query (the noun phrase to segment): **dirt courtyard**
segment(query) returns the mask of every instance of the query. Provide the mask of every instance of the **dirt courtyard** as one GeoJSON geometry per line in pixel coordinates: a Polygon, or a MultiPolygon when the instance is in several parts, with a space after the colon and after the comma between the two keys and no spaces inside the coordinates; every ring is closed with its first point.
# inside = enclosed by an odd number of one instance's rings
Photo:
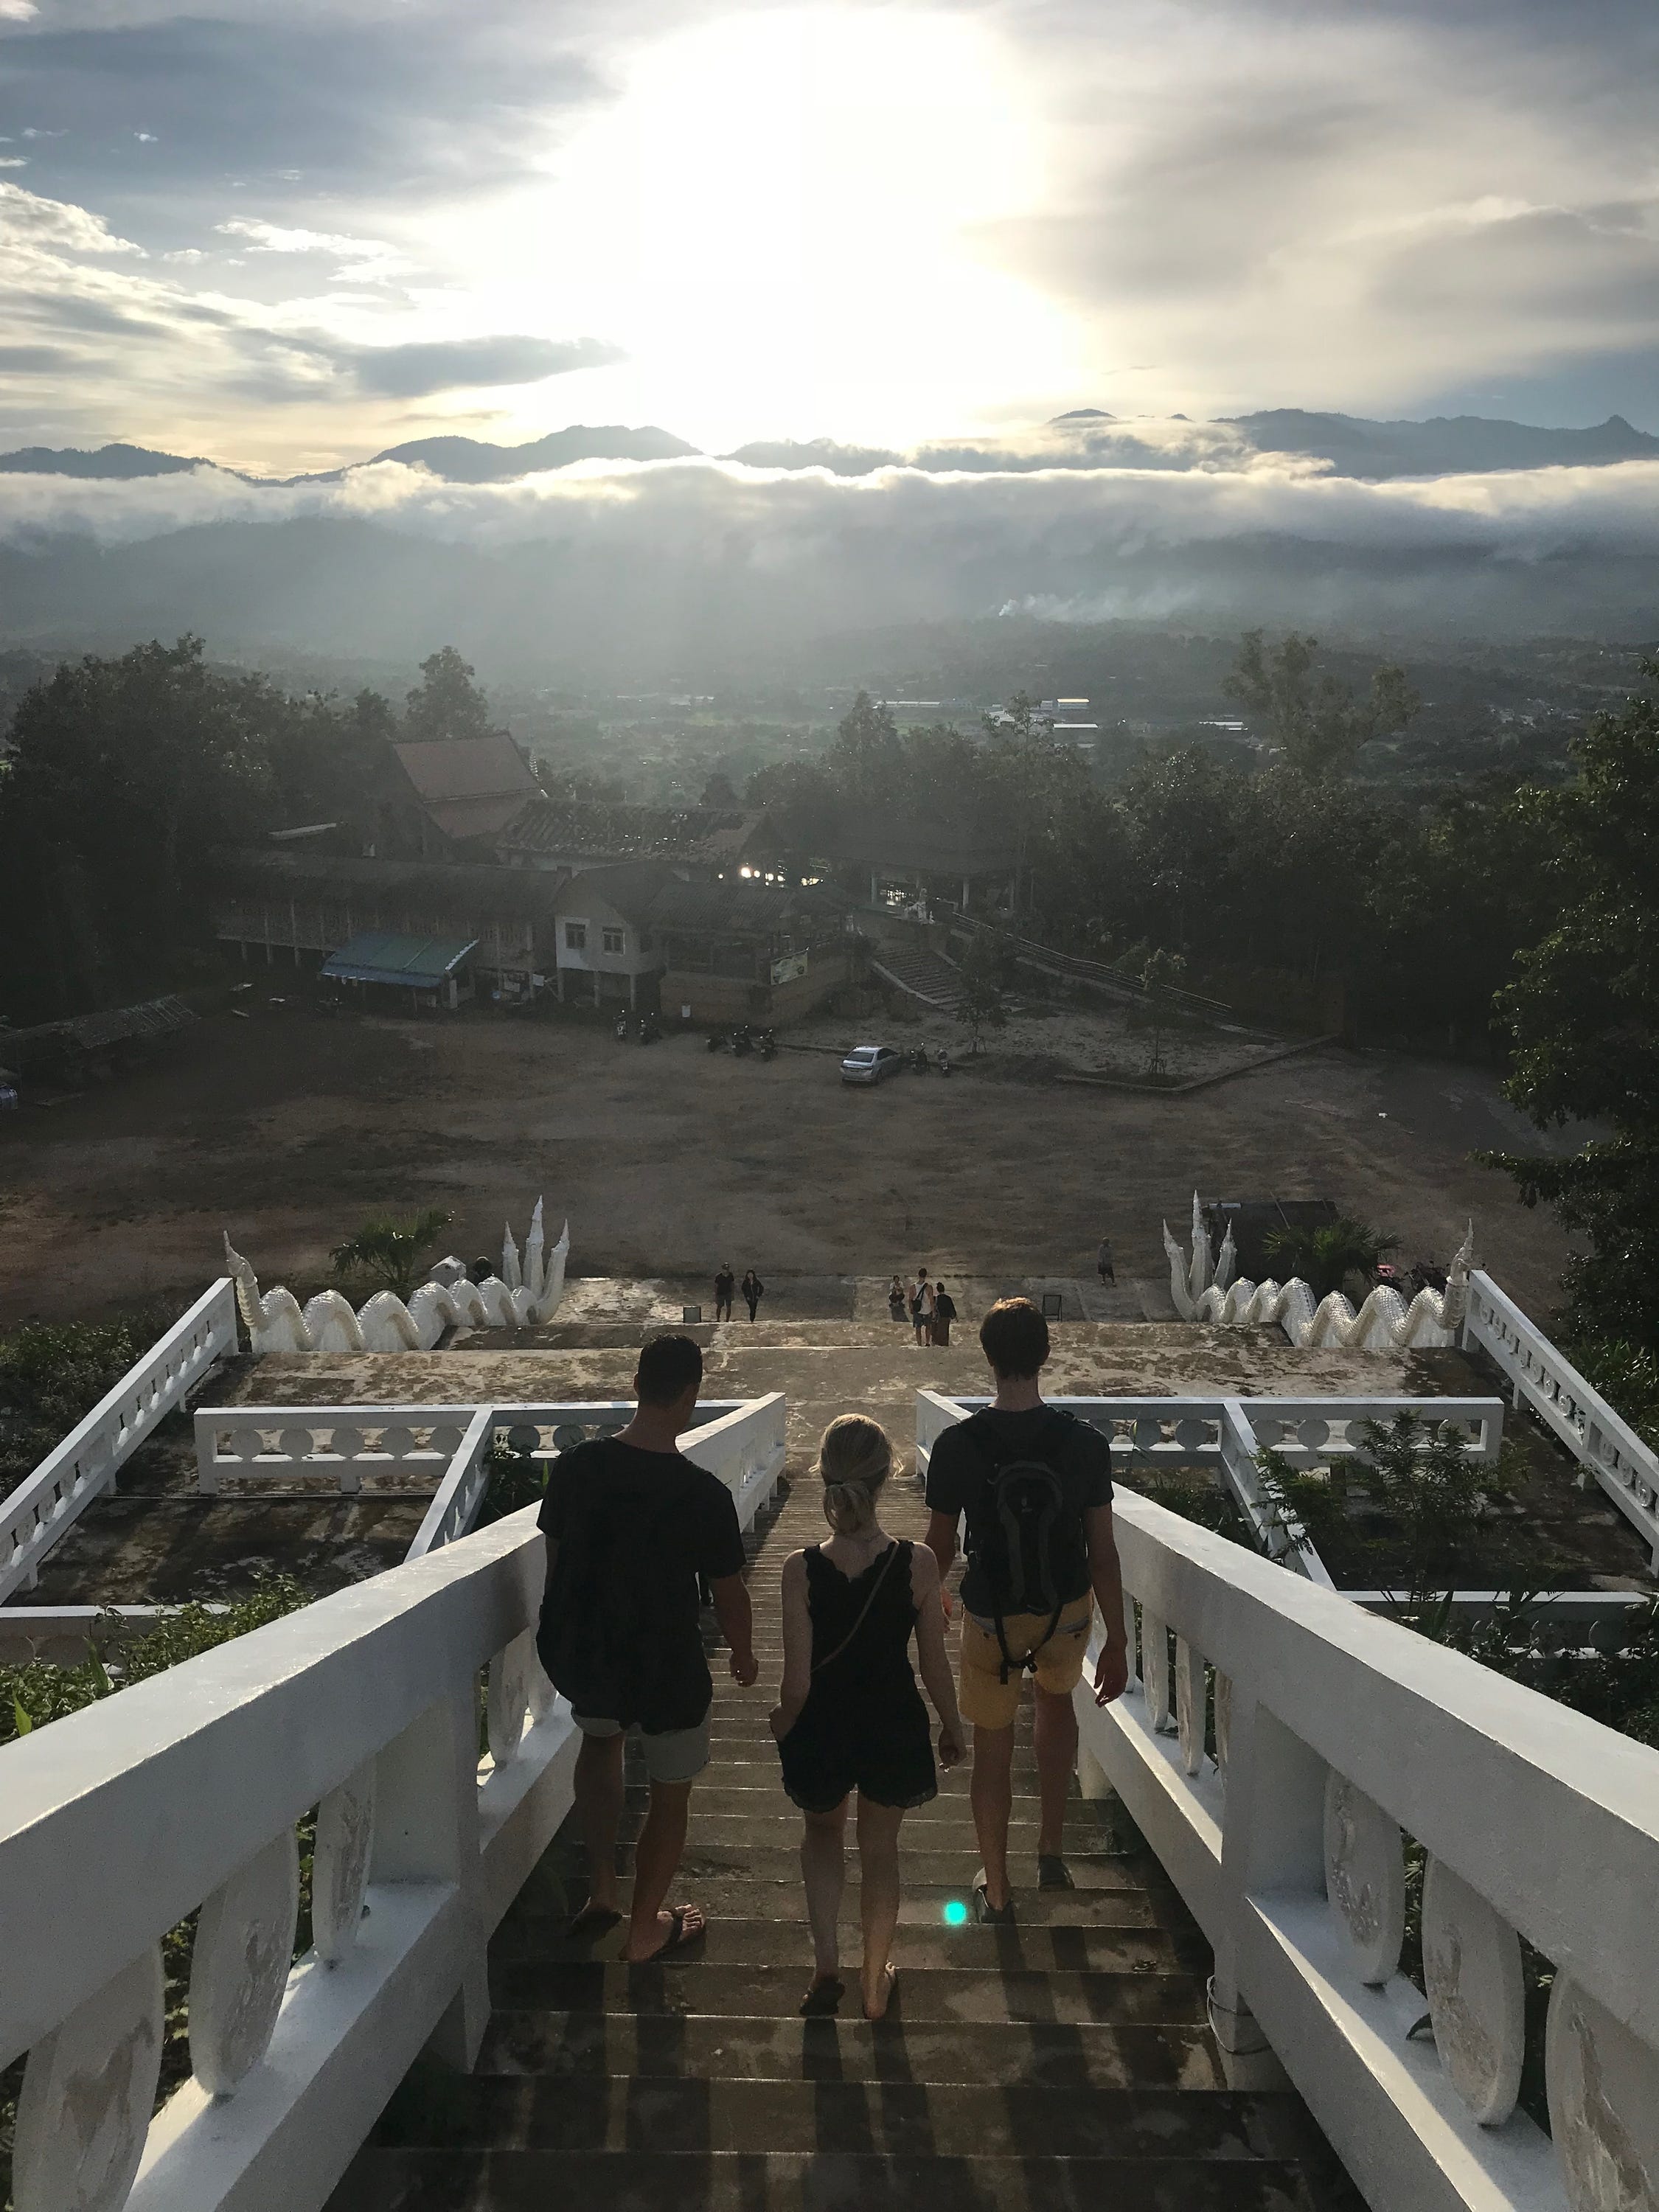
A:
{"type": "Polygon", "coordinates": [[[222,1231],[252,1260],[267,1285],[284,1279],[302,1295],[326,1279],[328,1250],[372,1211],[443,1206],[455,1217],[446,1242],[462,1255],[499,1252],[504,1220],[521,1239],[534,1198],[544,1193],[551,1237],[569,1216],[572,1273],[702,1277],[725,1259],[783,1276],[915,1270],[1090,1276],[1100,1235],[1114,1238],[1119,1279],[1167,1280],[1159,1220],[1183,1235],[1194,1184],[1207,1195],[1325,1197],[1399,1235],[1402,1256],[1446,1259],[1473,1215],[1481,1260],[1540,1319],[1553,1304],[1565,1243],[1548,1215],[1520,1208],[1506,1180],[1471,1164],[1475,1147],[1537,1142],[1485,1073],[1326,1047],[1187,1097],[1140,1097],[1000,1075],[963,1060],[950,1081],[905,1073],[875,1091],[842,1086],[834,1051],[785,1048],[770,1065],[708,1054],[699,1036],[641,1048],[576,1024],[478,1016],[454,1021],[327,1020],[290,1008],[206,1019],[141,1066],[70,1099],[0,1117],[0,1323],[93,1314],[145,1297],[179,1304],[221,1272],[222,1231]]]}

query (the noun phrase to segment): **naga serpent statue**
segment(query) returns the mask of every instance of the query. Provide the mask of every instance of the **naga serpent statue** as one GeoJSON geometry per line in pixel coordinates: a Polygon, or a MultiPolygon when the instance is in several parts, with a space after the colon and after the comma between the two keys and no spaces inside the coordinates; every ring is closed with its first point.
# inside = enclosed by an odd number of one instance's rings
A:
{"type": "Polygon", "coordinates": [[[1171,1299],[1182,1321],[1239,1328],[1279,1325],[1292,1344],[1302,1348],[1342,1348],[1375,1352],[1452,1346],[1466,1313],[1474,1243],[1472,1222],[1449,1266],[1444,1293],[1425,1288],[1407,1304],[1398,1291],[1386,1285],[1372,1289],[1357,1313],[1346,1296],[1336,1291],[1317,1302],[1310,1285],[1298,1276],[1284,1284],[1234,1279],[1236,1256],[1231,1226],[1212,1270],[1209,1237],[1196,1191],[1193,1198],[1191,1255],[1184,1255],[1165,1222],[1162,1234],[1170,1264],[1171,1299]]]}
{"type": "Polygon", "coordinates": [[[357,1311],[339,1291],[322,1291],[301,1306],[290,1291],[280,1286],[262,1296],[253,1267],[225,1240],[227,1267],[234,1279],[239,1309],[255,1353],[333,1352],[397,1352],[435,1348],[447,1328],[457,1326],[518,1328],[549,1320],[562,1301],[569,1243],[568,1221],[551,1252],[544,1251],[543,1203],[537,1200],[521,1262],[509,1225],[505,1233],[501,1273],[476,1285],[463,1276],[453,1283],[428,1279],[406,1302],[391,1291],[378,1291],[357,1311]]]}

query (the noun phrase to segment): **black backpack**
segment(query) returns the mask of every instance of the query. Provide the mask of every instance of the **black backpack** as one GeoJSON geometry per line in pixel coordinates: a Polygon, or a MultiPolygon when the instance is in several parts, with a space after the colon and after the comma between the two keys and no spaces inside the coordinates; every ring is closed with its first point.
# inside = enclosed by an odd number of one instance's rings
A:
{"type": "Polygon", "coordinates": [[[538,1654],[549,1679],[578,1713],[631,1723],[651,1701],[658,1662],[657,1624],[661,1618],[658,1540],[684,1499],[678,1484],[649,1519],[641,1520],[640,1496],[629,1486],[615,1488],[602,1480],[586,1485],[559,1548],[553,1575],[544,1597],[538,1635],[538,1654]]]}
{"type": "Polygon", "coordinates": [[[983,1415],[972,1417],[963,1428],[988,1466],[987,1492],[981,1511],[968,1516],[968,1542],[971,1561],[990,1585],[994,1620],[1002,1658],[1000,1679],[1036,1664],[1036,1652],[1018,1658],[1008,1650],[1005,1619],[1023,1613],[1049,1616],[1037,1650],[1054,1634],[1067,1601],[1063,1591],[1087,1572],[1087,1549],[1079,1511],[1069,1500],[1060,1469],[1072,1442],[1074,1416],[1048,1407],[1036,1444],[1006,1442],[983,1415]]]}

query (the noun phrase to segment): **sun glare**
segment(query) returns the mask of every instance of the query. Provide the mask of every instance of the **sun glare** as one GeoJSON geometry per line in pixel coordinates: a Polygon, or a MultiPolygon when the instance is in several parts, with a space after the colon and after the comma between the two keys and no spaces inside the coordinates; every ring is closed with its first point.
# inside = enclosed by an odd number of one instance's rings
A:
{"type": "Polygon", "coordinates": [[[1042,138],[1012,65],[985,28],[938,13],[818,8],[732,19],[640,49],[615,106],[550,156],[545,191],[514,212],[497,245],[496,276],[523,301],[526,269],[535,270],[544,326],[592,331],[628,348],[629,367],[607,374],[606,387],[709,444],[794,433],[902,439],[954,421],[989,391],[1052,388],[1066,381],[1071,333],[1041,295],[999,270],[984,248],[987,228],[1035,205],[1042,180],[1042,138]]]}

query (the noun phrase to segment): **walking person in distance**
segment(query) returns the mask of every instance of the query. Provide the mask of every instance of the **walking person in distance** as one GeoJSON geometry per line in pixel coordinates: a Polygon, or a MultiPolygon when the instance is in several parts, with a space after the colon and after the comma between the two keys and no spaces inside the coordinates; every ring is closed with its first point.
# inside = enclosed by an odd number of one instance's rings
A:
{"type": "Polygon", "coordinates": [[[934,1294],[931,1335],[935,1346],[948,1347],[951,1341],[951,1325],[957,1318],[957,1309],[942,1281],[933,1285],[934,1294]]]}
{"type": "Polygon", "coordinates": [[[699,1577],[707,1579],[736,1682],[747,1688],[757,1680],[743,1540],[730,1491],[678,1453],[677,1437],[691,1425],[702,1376],[702,1353],[690,1337],[669,1334],[647,1343],[639,1358],[635,1416],[617,1436],[576,1445],[552,1462],[539,1522],[547,1541],[547,1576],[537,1648],[550,1680],[569,1700],[582,1741],[574,1774],[575,1804],[589,1862],[590,1891],[571,1932],[599,1935],[622,1917],[616,1852],[624,1801],[624,1738],[638,1736],[650,1787],[648,1812],[635,1847],[634,1887],[623,1959],[636,1964],[676,1948],[703,1933],[706,1916],[696,1904],[665,1905],[684,1850],[692,1783],[709,1761],[712,1682],[701,1636],[699,1577]]]}
{"type": "Polygon", "coordinates": [[[1050,1352],[1048,1322],[1028,1298],[999,1300],[984,1319],[979,1338],[997,1385],[994,1403],[940,1435],[932,1450],[925,1492],[931,1516],[927,1540],[944,1579],[957,1555],[959,1525],[965,1516],[967,1565],[962,1586],[961,1711],[975,1729],[970,1797],[983,1864],[973,1887],[980,1919],[1009,1923],[1015,1916],[1007,1863],[1014,1727],[1025,1671],[1035,1678],[1035,1751],[1041,1797],[1037,1872],[1042,1887],[1070,1887],[1063,1855],[1064,1819],[1079,1737],[1072,1694],[1081,1679],[1095,1602],[1101,1606],[1105,1639],[1094,1678],[1095,1698],[1103,1705],[1122,1693],[1128,1671],[1121,1574],[1112,1528],[1109,1448],[1104,1437],[1073,1415],[1043,1405],[1038,1379],[1050,1352]]]}
{"type": "Polygon", "coordinates": [[[786,1791],[806,1816],[800,1859],[815,1952],[815,1972],[802,2012],[834,2012],[845,1990],[839,1973],[839,1913],[845,1879],[845,1826],[851,1798],[856,1793],[863,1942],[861,1978],[864,2014],[875,2021],[885,2014],[896,1978],[890,1954],[900,1905],[898,1840],[903,1814],[938,1794],[928,1720],[909,1661],[913,1635],[922,1678],[939,1718],[939,1763],[948,1769],[962,1758],[964,1742],[949,1663],[937,1565],[927,1547],[890,1538],[878,1522],[878,1496],[891,1468],[891,1447],[881,1425],[866,1416],[848,1413],[830,1424],[821,1441],[818,1468],[831,1540],[789,1556],[781,1574],[784,1660],[779,1703],[772,1716],[786,1791]]]}
{"type": "Polygon", "coordinates": [[[737,1279],[730,1262],[723,1262],[714,1279],[714,1285],[716,1306],[716,1322],[732,1318],[732,1304],[737,1285],[737,1279]]]}
{"type": "Polygon", "coordinates": [[[1115,1279],[1112,1243],[1109,1237],[1102,1237],[1097,1249],[1097,1272],[1103,1286],[1109,1282],[1115,1285],[1115,1279]]]}
{"type": "Polygon", "coordinates": [[[757,1320],[758,1305],[765,1290],[765,1285],[751,1266],[745,1273],[740,1288],[746,1303],[750,1323],[757,1320]]]}
{"type": "Polygon", "coordinates": [[[925,1268],[918,1269],[916,1280],[909,1292],[909,1310],[916,1346],[922,1346],[930,1340],[933,1318],[933,1294],[925,1268]]]}

